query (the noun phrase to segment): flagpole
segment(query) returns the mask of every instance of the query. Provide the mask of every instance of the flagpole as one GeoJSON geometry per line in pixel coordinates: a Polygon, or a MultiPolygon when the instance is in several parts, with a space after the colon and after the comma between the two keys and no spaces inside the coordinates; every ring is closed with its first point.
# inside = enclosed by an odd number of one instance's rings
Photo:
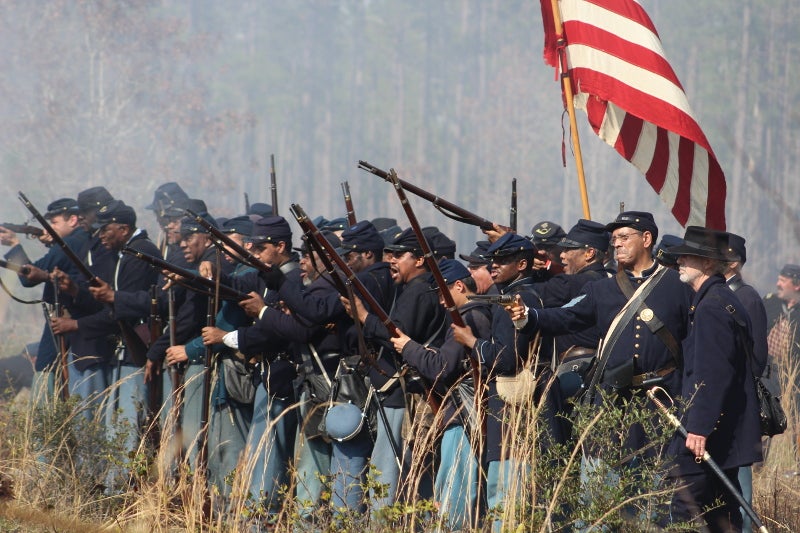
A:
{"type": "Polygon", "coordinates": [[[573,94],[571,80],[567,66],[564,51],[566,44],[563,33],[563,27],[558,0],[551,0],[555,30],[557,39],[557,46],[561,76],[562,88],[566,102],[570,122],[571,138],[574,148],[576,168],[578,175],[578,179],[584,218],[591,219],[588,195],[583,164],[573,99],[573,94]]]}

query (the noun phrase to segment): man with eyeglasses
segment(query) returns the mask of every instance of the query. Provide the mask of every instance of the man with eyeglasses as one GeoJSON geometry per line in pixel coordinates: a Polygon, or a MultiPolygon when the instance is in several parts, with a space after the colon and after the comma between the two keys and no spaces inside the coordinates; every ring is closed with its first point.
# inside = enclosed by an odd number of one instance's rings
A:
{"type": "MultiPolygon", "coordinates": [[[[524,332],[541,331],[546,334],[562,335],[584,330],[595,325],[606,335],[597,365],[597,388],[608,394],[614,393],[618,405],[623,405],[635,396],[642,397],[646,387],[658,384],[674,397],[680,394],[682,361],[681,342],[686,336],[691,295],[691,290],[680,280],[677,272],[659,265],[653,258],[652,251],[659,232],[651,213],[627,210],[606,226],[618,265],[616,276],[588,283],[577,297],[562,308],[528,310],[525,306],[516,306],[509,310],[517,328],[524,332]],[[609,331],[617,315],[621,315],[613,330],[609,331]],[[632,297],[637,301],[624,309],[632,297]]],[[[624,429],[624,454],[644,448],[650,456],[655,451],[648,446],[649,440],[640,424],[624,429]]],[[[592,398],[594,403],[602,403],[604,395],[597,393],[592,398]]]]}

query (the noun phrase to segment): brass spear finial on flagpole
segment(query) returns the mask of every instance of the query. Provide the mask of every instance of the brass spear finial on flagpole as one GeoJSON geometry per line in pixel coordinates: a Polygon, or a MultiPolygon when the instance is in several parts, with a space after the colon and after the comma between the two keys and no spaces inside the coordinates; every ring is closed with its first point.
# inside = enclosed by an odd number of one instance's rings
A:
{"type": "Polygon", "coordinates": [[[566,63],[566,59],[563,49],[566,45],[563,33],[563,27],[558,0],[551,0],[555,30],[557,38],[557,49],[559,49],[559,65],[561,72],[560,76],[562,84],[562,88],[566,102],[570,123],[571,139],[574,147],[575,159],[583,210],[584,218],[591,219],[588,195],[583,164],[573,99],[573,94],[571,81],[566,63]]]}

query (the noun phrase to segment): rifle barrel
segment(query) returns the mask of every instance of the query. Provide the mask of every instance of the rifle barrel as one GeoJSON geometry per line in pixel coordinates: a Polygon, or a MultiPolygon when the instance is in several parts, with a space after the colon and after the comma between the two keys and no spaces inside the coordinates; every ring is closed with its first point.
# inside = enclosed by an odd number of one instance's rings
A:
{"type": "MultiPolygon", "coordinates": [[[[213,280],[205,278],[195,273],[172,264],[164,260],[133,249],[129,247],[126,247],[121,251],[149,263],[153,266],[162,270],[166,270],[185,279],[190,283],[194,283],[198,285],[202,285],[203,289],[214,290],[217,285],[213,280]]],[[[223,298],[232,300],[239,301],[249,298],[248,295],[226,285],[219,284],[220,294],[223,298]]]]}
{"type": "Polygon", "coordinates": [[[271,161],[270,180],[270,184],[272,204],[272,212],[273,216],[278,216],[278,205],[277,186],[277,182],[275,166],[275,157],[272,153],[270,157],[271,161]]]}
{"type": "MultiPolygon", "coordinates": [[[[494,222],[479,216],[433,194],[400,178],[399,182],[403,189],[432,203],[442,213],[450,218],[469,224],[477,226],[485,230],[490,230],[494,228],[494,222]]],[[[367,171],[387,181],[390,181],[388,172],[378,168],[363,160],[359,160],[359,168],[367,171]]]]}

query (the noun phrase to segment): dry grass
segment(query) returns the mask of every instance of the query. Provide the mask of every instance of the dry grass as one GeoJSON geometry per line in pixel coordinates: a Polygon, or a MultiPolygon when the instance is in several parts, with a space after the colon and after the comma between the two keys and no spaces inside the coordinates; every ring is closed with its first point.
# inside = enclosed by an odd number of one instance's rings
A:
{"type": "MultiPolygon", "coordinates": [[[[35,414],[20,400],[6,403],[0,413],[0,529],[10,531],[81,531],[168,532],[179,531],[222,532],[246,530],[257,507],[247,491],[253,464],[244,464],[230,477],[231,497],[226,503],[213,491],[206,491],[205,479],[186,462],[180,463],[171,437],[175,414],[167,416],[158,453],[153,454],[142,441],[138,450],[126,456],[119,447],[120,438],[101,440],[102,426],[98,420],[86,422],[76,401],[51,403],[35,414]],[[132,487],[123,493],[109,495],[97,490],[114,458],[132,472],[132,487]]],[[[670,497],[667,490],[635,491],[631,480],[621,479],[614,491],[601,494],[589,505],[581,503],[581,487],[577,477],[583,448],[598,445],[598,434],[611,428],[611,439],[621,436],[638,415],[634,407],[624,413],[594,412],[578,426],[577,445],[553,450],[554,455],[544,455],[539,446],[541,405],[529,404],[510,410],[504,450],[527,475],[516,476],[511,498],[493,516],[503,521],[505,531],[557,531],[566,529],[571,514],[586,516],[589,523],[618,524],[618,531],[658,530],[646,522],[626,522],[619,517],[625,508],[649,513],[670,497]]],[[[754,471],[755,508],[771,531],[800,531],[800,476],[786,476],[797,468],[792,435],[800,416],[797,406],[789,400],[797,394],[798,365],[781,368],[784,404],[790,421],[790,431],[771,441],[766,462],[754,471]]],[[[436,512],[436,503],[419,498],[418,493],[428,456],[438,443],[441,413],[417,428],[410,474],[397,493],[406,495],[402,501],[368,521],[366,516],[350,517],[339,523],[322,522],[321,531],[448,531],[436,512]]],[[[296,503],[288,497],[275,531],[292,531],[299,525],[296,503]]],[[[590,490],[605,491],[602,481],[590,490]]],[[[262,440],[260,453],[269,454],[262,440]]]]}

